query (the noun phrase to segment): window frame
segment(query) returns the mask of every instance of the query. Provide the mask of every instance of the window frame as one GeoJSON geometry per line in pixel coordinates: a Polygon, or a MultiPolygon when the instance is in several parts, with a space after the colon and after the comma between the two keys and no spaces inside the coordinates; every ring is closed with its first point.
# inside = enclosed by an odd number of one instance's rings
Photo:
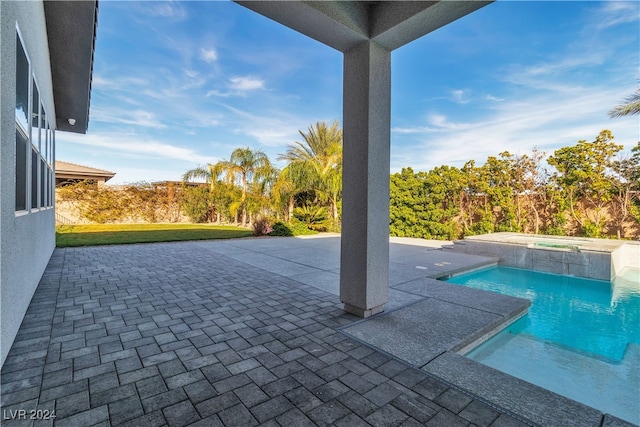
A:
{"type": "Polygon", "coordinates": [[[15,188],[16,192],[14,209],[16,217],[46,209],[53,208],[55,199],[54,195],[55,187],[54,155],[55,145],[55,132],[49,120],[49,116],[44,104],[42,94],[20,30],[16,22],[16,65],[15,69],[16,87],[16,102],[14,119],[16,126],[15,188]],[[18,65],[20,49],[26,61],[26,71],[28,80],[26,84],[27,92],[27,114],[26,127],[19,115],[18,102],[18,90],[19,74],[18,65]],[[24,169],[23,179],[18,179],[18,171],[24,169]],[[18,159],[19,151],[24,148],[23,159],[18,159]],[[18,191],[22,182],[24,184],[23,195],[18,191]],[[20,160],[24,160],[23,168],[18,168],[20,160]],[[20,196],[25,200],[19,200],[20,196]]]}
{"type": "Polygon", "coordinates": [[[30,158],[31,154],[30,147],[30,121],[32,96],[31,89],[31,64],[22,35],[18,26],[16,24],[16,48],[15,57],[16,61],[14,74],[15,78],[16,96],[14,110],[14,117],[16,136],[15,150],[16,149],[14,164],[15,170],[15,181],[14,185],[15,195],[15,203],[14,208],[16,215],[23,215],[29,213],[31,204],[30,191],[30,158]],[[20,79],[18,66],[20,51],[26,60],[26,68],[27,80],[26,84],[27,96],[26,95],[27,105],[22,107],[26,108],[27,115],[24,121],[19,116],[17,107],[18,103],[18,88],[20,79]],[[18,172],[22,169],[24,179],[18,180],[18,172]],[[21,159],[23,162],[23,168],[19,169],[17,164],[21,159]],[[23,183],[22,191],[19,191],[19,184],[23,183]],[[24,142],[17,142],[20,136],[24,142]],[[24,151],[20,157],[18,150],[24,151]],[[21,200],[17,199],[21,196],[21,200]]]}

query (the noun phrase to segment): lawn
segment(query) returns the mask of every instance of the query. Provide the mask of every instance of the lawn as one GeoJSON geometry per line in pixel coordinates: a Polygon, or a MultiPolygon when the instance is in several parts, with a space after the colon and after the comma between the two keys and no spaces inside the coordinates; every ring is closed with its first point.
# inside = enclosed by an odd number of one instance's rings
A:
{"type": "Polygon", "coordinates": [[[219,226],[200,224],[94,224],[90,225],[62,225],[56,227],[56,247],[67,247],[120,244],[162,242],[195,240],[224,239],[248,237],[252,235],[251,230],[234,226],[219,226]]]}

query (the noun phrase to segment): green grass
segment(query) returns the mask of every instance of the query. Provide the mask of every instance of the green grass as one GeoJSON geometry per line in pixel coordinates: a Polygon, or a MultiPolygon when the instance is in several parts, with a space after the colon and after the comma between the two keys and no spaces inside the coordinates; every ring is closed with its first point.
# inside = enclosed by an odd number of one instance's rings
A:
{"type": "Polygon", "coordinates": [[[69,247],[103,245],[141,243],[219,239],[241,238],[252,236],[251,230],[232,226],[218,226],[202,224],[94,224],[90,225],[64,225],[56,227],[56,247],[69,247]]]}

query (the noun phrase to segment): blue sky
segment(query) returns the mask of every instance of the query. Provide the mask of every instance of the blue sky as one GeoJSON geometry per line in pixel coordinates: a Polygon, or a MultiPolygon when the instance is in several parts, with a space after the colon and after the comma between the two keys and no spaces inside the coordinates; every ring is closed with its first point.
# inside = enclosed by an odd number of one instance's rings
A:
{"type": "MultiPolygon", "coordinates": [[[[246,147],[263,150],[274,161],[312,122],[342,120],[342,54],[234,3],[213,1],[171,2],[119,2],[106,0],[100,3],[88,134],[56,133],[57,159],[113,171],[117,176],[109,182],[117,184],[144,181],[179,180],[186,170],[228,157],[235,148],[246,147]]],[[[606,112],[637,89],[640,81],[640,3],[635,1],[615,2],[499,1],[392,52],[391,173],[408,166],[420,171],[444,164],[459,166],[472,159],[482,165],[487,157],[505,151],[524,155],[536,147],[549,153],[583,139],[592,141],[602,129],[611,129],[618,143],[629,149],[640,140],[638,116],[610,120],[606,112]]]]}

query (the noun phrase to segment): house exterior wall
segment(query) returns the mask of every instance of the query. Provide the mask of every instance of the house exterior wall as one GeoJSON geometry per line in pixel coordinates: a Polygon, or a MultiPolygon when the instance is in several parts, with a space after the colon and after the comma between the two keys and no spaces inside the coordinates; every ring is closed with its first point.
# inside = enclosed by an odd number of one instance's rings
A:
{"type": "MultiPolygon", "coordinates": [[[[15,119],[16,93],[16,40],[18,28],[30,64],[31,74],[38,84],[41,102],[47,114],[51,127],[55,130],[55,117],[50,62],[43,2],[26,1],[14,2],[0,0],[0,124],[0,332],[0,365],[4,363],[32,297],[55,247],[55,217],[53,207],[48,207],[17,212],[15,203],[16,185],[16,123],[15,119]]],[[[31,180],[31,172],[27,171],[27,180],[31,180]]],[[[27,201],[31,197],[28,189],[27,201]]]]}

